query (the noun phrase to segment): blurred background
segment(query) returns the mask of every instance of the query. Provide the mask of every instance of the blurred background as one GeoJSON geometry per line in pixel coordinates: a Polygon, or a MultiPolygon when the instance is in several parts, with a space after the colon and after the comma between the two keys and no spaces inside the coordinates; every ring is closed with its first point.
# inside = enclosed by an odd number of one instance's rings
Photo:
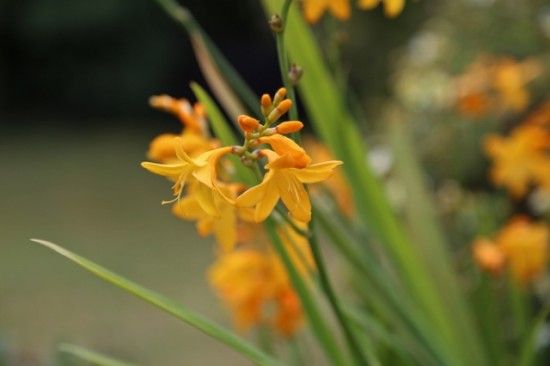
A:
{"type": "MultiPolygon", "coordinates": [[[[162,132],[178,132],[181,124],[174,118],[149,108],[148,96],[163,93],[193,99],[188,85],[191,80],[204,84],[185,33],[151,0],[107,0],[96,2],[81,0],[0,0],[0,218],[0,365],[42,365],[55,363],[55,345],[64,340],[147,365],[206,364],[243,364],[239,356],[194,330],[171,321],[169,317],[100,281],[42,248],[29,244],[31,236],[59,243],[145,285],[173,297],[217,321],[231,325],[227,314],[209,289],[204,274],[213,258],[211,242],[197,237],[192,224],[180,222],[159,202],[168,195],[166,182],[143,171],[139,166],[151,139],[162,132]]],[[[355,10],[352,19],[344,24],[328,19],[314,29],[328,51],[336,44],[345,68],[337,71],[341,81],[349,86],[365,116],[361,126],[379,161],[392,160],[384,139],[384,121],[403,117],[413,126],[417,138],[424,142],[419,150],[444,219],[458,248],[480,231],[472,218],[478,215],[493,215],[496,227],[511,211],[533,212],[527,200],[510,203],[502,192],[492,192],[488,200],[487,162],[482,153],[480,140],[489,131],[508,131],[548,97],[548,48],[550,37],[550,6],[542,1],[485,0],[423,1],[409,1],[399,19],[386,19],[380,9],[368,12],[355,10]],[[529,95],[524,103],[509,110],[484,110],[478,100],[462,100],[455,83],[475,65],[504,58],[518,62],[533,61],[532,77],[525,76],[522,84],[529,95]]],[[[280,87],[274,43],[259,1],[211,1],[189,0],[184,3],[258,94],[280,87]]],[[[388,178],[389,191],[399,200],[399,185],[388,178]]]]}

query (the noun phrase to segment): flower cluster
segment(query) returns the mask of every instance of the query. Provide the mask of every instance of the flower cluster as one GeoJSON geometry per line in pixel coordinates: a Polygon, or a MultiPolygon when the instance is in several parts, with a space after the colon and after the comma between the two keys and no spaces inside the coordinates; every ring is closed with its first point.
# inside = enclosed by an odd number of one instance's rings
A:
{"type": "Polygon", "coordinates": [[[535,59],[527,59],[521,62],[509,57],[497,57],[485,55],[480,57],[469,66],[465,73],[456,79],[456,107],[461,114],[470,117],[483,117],[490,113],[521,112],[527,107],[531,98],[530,93],[527,87],[529,83],[538,77],[542,71],[541,63],[535,59]]]}
{"type": "Polygon", "coordinates": [[[241,146],[220,146],[220,142],[210,136],[204,113],[200,105],[191,106],[189,102],[164,96],[153,97],[150,104],[177,115],[185,128],[179,135],[165,134],[153,139],[147,156],[154,162],[145,162],[141,165],[151,172],[165,177],[171,181],[174,198],[163,202],[172,204],[172,212],[181,219],[196,222],[197,231],[203,236],[214,234],[218,243],[217,260],[210,271],[210,281],[220,296],[233,312],[236,325],[241,328],[262,324],[273,326],[283,335],[292,335],[302,319],[301,307],[280,261],[267,244],[261,223],[276,209],[287,220],[287,225],[279,225],[279,236],[297,267],[305,276],[313,266],[306,237],[297,234],[293,228],[306,229],[311,217],[311,202],[304,184],[321,182],[333,175],[340,161],[330,160],[314,164],[311,158],[302,147],[286,135],[300,131],[304,127],[300,121],[278,121],[292,107],[292,101],[286,98],[286,89],[280,88],[273,97],[265,93],[260,99],[262,121],[247,115],[240,115],[237,121],[245,139],[241,146]],[[246,186],[238,176],[235,160],[252,170],[257,175],[258,185],[246,186]],[[266,311],[269,307],[276,310],[270,313],[266,311]],[[239,159],[224,159],[234,155],[239,159]],[[282,210],[282,206],[287,208],[288,214],[282,210]]]}
{"type": "MultiPolygon", "coordinates": [[[[342,20],[346,20],[350,17],[351,11],[350,0],[303,0],[304,16],[309,23],[316,23],[322,16],[324,12],[329,11],[335,18],[342,20]]],[[[402,11],[405,5],[405,0],[359,0],[358,3],[359,8],[367,10],[373,9],[382,3],[384,7],[384,12],[386,16],[392,18],[398,16],[402,11]]]]}
{"type": "Polygon", "coordinates": [[[491,179],[495,185],[505,187],[515,198],[521,198],[526,194],[531,184],[550,191],[550,102],[547,102],[516,128],[506,137],[495,135],[488,136],[485,141],[485,150],[493,163],[490,174],[491,179]]]}
{"type": "Polygon", "coordinates": [[[508,266],[514,278],[520,283],[525,284],[535,280],[545,269],[548,262],[550,231],[547,225],[530,221],[524,217],[515,217],[491,240],[485,238],[481,238],[476,241],[473,246],[473,251],[474,259],[481,268],[496,275],[501,273],[506,266],[508,266]]]}

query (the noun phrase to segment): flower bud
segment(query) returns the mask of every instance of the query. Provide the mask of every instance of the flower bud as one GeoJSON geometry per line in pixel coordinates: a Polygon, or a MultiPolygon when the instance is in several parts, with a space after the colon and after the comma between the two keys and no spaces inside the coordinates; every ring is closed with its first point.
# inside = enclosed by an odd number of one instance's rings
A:
{"type": "Polygon", "coordinates": [[[302,67],[295,64],[292,64],[288,73],[289,80],[291,81],[293,85],[297,84],[301,78],[303,74],[303,69],[302,67]]]}
{"type": "Polygon", "coordinates": [[[240,115],[238,118],[238,123],[242,130],[249,133],[255,131],[258,127],[259,129],[260,125],[259,121],[249,116],[245,115],[240,115]]]}
{"type": "Polygon", "coordinates": [[[285,99],[277,105],[275,109],[270,113],[268,117],[268,121],[271,123],[276,121],[283,115],[289,111],[292,106],[292,101],[289,99],[285,99]]]}
{"type": "Polygon", "coordinates": [[[274,96],[273,105],[276,106],[284,99],[287,93],[287,92],[286,88],[282,87],[276,92],[274,96]]]}
{"type": "Polygon", "coordinates": [[[275,128],[277,133],[282,134],[287,134],[296,132],[300,131],[303,127],[303,123],[299,121],[285,121],[287,122],[283,122],[280,124],[275,128]]]}
{"type": "Polygon", "coordinates": [[[282,31],[284,27],[284,22],[282,18],[277,14],[273,14],[268,22],[268,23],[270,27],[273,32],[278,33],[282,31]]]}
{"type": "Polygon", "coordinates": [[[267,94],[263,94],[260,100],[261,107],[261,111],[264,116],[267,116],[271,112],[273,107],[271,97],[267,94]]]}

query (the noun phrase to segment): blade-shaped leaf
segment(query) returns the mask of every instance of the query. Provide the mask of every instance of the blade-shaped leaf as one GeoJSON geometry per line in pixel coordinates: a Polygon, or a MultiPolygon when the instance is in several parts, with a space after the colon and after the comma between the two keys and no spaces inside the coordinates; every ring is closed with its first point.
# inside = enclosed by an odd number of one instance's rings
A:
{"type": "Polygon", "coordinates": [[[137,366],[136,364],[125,362],[115,359],[111,357],[95,351],[93,351],[83,347],[71,344],[65,343],[61,343],[58,347],[59,352],[73,356],[84,361],[86,361],[93,365],[102,366],[137,366]]]}
{"type": "Polygon", "coordinates": [[[197,314],[163,295],[157,293],[121,276],[101,266],[58,245],[45,240],[35,239],[30,240],[42,245],[50,249],[82,267],[98,277],[120,288],[153,305],[203,332],[208,335],[227,345],[259,365],[268,365],[270,366],[279,365],[279,362],[264,353],[247,341],[239,337],[230,331],[197,314]]]}

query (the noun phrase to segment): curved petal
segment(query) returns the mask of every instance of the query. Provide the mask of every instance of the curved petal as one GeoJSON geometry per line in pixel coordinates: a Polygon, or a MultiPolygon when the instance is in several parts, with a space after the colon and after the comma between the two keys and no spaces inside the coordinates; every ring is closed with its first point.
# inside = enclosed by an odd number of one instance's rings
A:
{"type": "Polygon", "coordinates": [[[340,161],[333,160],[320,163],[314,164],[302,169],[298,169],[294,168],[289,169],[292,173],[300,182],[305,183],[315,183],[323,181],[331,177],[334,173],[334,169],[343,163],[340,161]]]}
{"type": "Polygon", "coordinates": [[[172,213],[178,217],[187,220],[196,220],[206,216],[205,212],[198,203],[195,197],[191,196],[187,196],[178,201],[173,205],[172,209],[172,213]]]}
{"type": "Polygon", "coordinates": [[[223,253],[227,253],[231,251],[234,247],[236,243],[237,239],[237,227],[236,229],[237,219],[235,209],[229,206],[222,210],[220,218],[217,220],[215,220],[214,227],[214,233],[217,241],[221,248],[223,253]]]}
{"type": "Polygon", "coordinates": [[[304,0],[303,4],[304,10],[304,16],[306,20],[310,23],[314,23],[318,21],[326,9],[327,5],[327,0],[304,0]]]}
{"type": "Polygon", "coordinates": [[[203,210],[210,216],[219,217],[220,214],[218,209],[215,204],[212,189],[208,187],[203,184],[199,183],[193,191],[194,196],[195,196],[198,203],[203,210]]]}
{"type": "Polygon", "coordinates": [[[267,183],[264,191],[264,195],[256,206],[255,213],[255,221],[260,222],[264,221],[272,212],[280,197],[279,191],[271,178],[267,183]]]}
{"type": "Polygon", "coordinates": [[[236,198],[235,203],[238,207],[251,207],[257,204],[264,197],[267,185],[273,176],[273,171],[269,171],[264,177],[263,181],[258,185],[251,187],[236,198]]]}
{"type": "Polygon", "coordinates": [[[147,162],[142,162],[141,166],[146,169],[152,173],[166,177],[174,179],[178,178],[188,167],[188,164],[184,163],[164,164],[155,163],[147,162]]]}
{"type": "Polygon", "coordinates": [[[331,0],[329,3],[330,8],[331,12],[334,16],[340,20],[345,20],[349,18],[351,12],[349,0],[331,0]]]}

